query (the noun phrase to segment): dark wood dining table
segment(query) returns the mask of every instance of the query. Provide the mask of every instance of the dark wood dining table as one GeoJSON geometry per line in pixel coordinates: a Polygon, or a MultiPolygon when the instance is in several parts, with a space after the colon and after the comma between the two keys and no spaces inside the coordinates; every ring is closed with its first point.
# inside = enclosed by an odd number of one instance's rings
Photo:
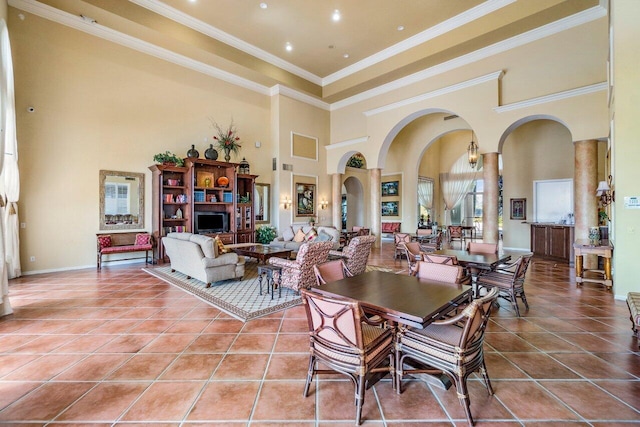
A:
{"type": "Polygon", "coordinates": [[[485,253],[472,252],[465,250],[441,249],[432,253],[436,254],[457,257],[459,264],[464,267],[475,267],[484,270],[493,270],[497,266],[510,260],[512,256],[512,252],[505,252],[489,254],[485,253]]]}
{"type": "Polygon", "coordinates": [[[364,311],[370,314],[376,314],[390,322],[418,328],[423,328],[461,304],[470,301],[472,294],[472,286],[462,285],[455,285],[434,281],[430,281],[411,276],[376,270],[335,281],[310,290],[325,296],[348,298],[359,301],[364,311]]]}

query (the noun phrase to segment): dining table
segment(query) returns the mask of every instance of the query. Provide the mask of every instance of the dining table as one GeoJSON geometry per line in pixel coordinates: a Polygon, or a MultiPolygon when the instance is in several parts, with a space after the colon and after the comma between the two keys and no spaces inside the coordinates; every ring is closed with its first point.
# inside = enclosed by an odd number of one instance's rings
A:
{"type": "Polygon", "coordinates": [[[472,294],[472,287],[467,285],[457,285],[429,280],[420,279],[416,277],[378,270],[374,270],[312,288],[311,291],[325,296],[351,299],[359,301],[363,309],[367,314],[378,315],[394,325],[399,324],[412,327],[423,328],[435,320],[448,313],[456,307],[471,300],[472,294]]]}

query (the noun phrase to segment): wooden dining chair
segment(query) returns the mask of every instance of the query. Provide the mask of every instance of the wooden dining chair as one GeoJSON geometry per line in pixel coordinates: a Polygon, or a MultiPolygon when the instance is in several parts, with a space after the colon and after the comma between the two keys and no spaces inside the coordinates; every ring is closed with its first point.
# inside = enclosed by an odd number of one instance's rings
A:
{"type": "Polygon", "coordinates": [[[395,247],[394,258],[395,260],[398,256],[402,256],[407,255],[403,244],[411,242],[411,235],[408,233],[401,233],[397,232],[399,233],[394,233],[394,243],[395,247]]]}
{"type": "Polygon", "coordinates": [[[422,279],[430,280],[460,285],[467,285],[471,283],[471,277],[467,274],[465,269],[458,265],[453,265],[423,261],[417,261],[413,271],[410,274],[422,279]]]}
{"type": "Polygon", "coordinates": [[[301,293],[307,317],[310,337],[310,353],[308,373],[303,395],[307,398],[311,382],[316,374],[344,374],[350,377],[355,386],[356,425],[360,425],[362,420],[362,409],[368,380],[375,374],[390,374],[395,387],[394,352],[394,336],[391,329],[366,318],[358,301],[326,297],[302,288],[301,293]],[[318,368],[321,363],[322,369],[318,368]]]}
{"type": "Polygon", "coordinates": [[[524,289],[524,284],[525,276],[533,254],[527,254],[521,256],[513,263],[479,276],[477,280],[477,291],[479,295],[481,289],[491,289],[495,288],[499,290],[499,296],[509,301],[512,305],[517,316],[520,317],[520,312],[517,301],[518,296],[522,300],[527,310],[529,308],[524,289]]]}
{"type": "Polygon", "coordinates": [[[477,253],[483,253],[490,254],[498,252],[498,244],[496,243],[469,242],[467,245],[467,251],[477,253]]]}
{"type": "Polygon", "coordinates": [[[454,265],[458,265],[458,260],[456,256],[443,255],[439,254],[430,253],[422,252],[421,257],[422,261],[440,264],[454,265]]]}
{"type": "Polygon", "coordinates": [[[498,289],[492,289],[487,295],[472,302],[458,315],[447,319],[434,321],[422,329],[402,328],[397,332],[396,357],[396,392],[402,394],[402,380],[405,375],[418,373],[437,374],[441,373],[449,377],[455,386],[459,400],[464,409],[469,425],[475,425],[470,408],[470,400],[467,388],[467,377],[478,370],[482,376],[489,395],[494,394],[485,364],[483,349],[484,335],[493,304],[498,294],[498,289]],[[419,364],[406,364],[407,359],[415,360],[419,364]]]}
{"type": "Polygon", "coordinates": [[[450,244],[452,244],[454,240],[459,240],[461,245],[460,248],[462,249],[464,246],[464,236],[462,226],[448,226],[448,240],[450,244]]]}
{"type": "Polygon", "coordinates": [[[352,277],[353,275],[349,269],[348,269],[343,260],[337,259],[314,265],[313,268],[318,286],[324,285],[324,284],[342,279],[346,277],[352,277]]]}

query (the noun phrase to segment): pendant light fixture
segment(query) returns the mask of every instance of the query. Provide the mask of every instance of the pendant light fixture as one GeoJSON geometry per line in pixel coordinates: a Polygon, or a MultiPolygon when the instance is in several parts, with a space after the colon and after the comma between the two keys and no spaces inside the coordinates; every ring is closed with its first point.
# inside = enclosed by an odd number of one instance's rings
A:
{"type": "Polygon", "coordinates": [[[471,136],[471,141],[468,147],[468,158],[469,164],[471,168],[475,168],[477,164],[478,160],[478,145],[474,142],[473,137],[473,131],[471,131],[472,137],[471,136]]]}

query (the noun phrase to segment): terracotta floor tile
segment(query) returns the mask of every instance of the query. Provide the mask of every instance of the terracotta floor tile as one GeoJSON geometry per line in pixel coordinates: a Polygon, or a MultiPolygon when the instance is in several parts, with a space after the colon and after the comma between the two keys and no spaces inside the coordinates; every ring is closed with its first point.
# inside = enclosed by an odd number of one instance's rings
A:
{"type": "Polygon", "coordinates": [[[236,319],[216,319],[210,323],[202,332],[206,334],[217,333],[238,333],[244,326],[244,322],[240,321],[236,319]]]}
{"type": "Polygon", "coordinates": [[[122,418],[123,421],[137,421],[142,422],[148,420],[181,421],[188,412],[197,396],[204,386],[204,382],[155,382],[148,388],[142,396],[126,413],[122,418]]]}
{"type": "Polygon", "coordinates": [[[278,335],[274,351],[277,352],[291,352],[308,353],[309,349],[309,334],[296,334],[282,333],[278,335]]]}
{"type": "Polygon", "coordinates": [[[39,355],[7,354],[0,354],[0,377],[8,374],[18,368],[40,357],[39,355]]]}
{"type": "Polygon", "coordinates": [[[8,405],[18,400],[33,390],[41,386],[44,383],[36,382],[17,382],[13,381],[9,382],[4,382],[0,381],[0,410],[4,409],[8,405]]]}
{"type": "Polygon", "coordinates": [[[124,335],[117,337],[97,350],[98,352],[107,353],[137,353],[154,339],[155,339],[157,335],[148,334],[144,335],[124,335]]]}
{"type": "Polygon", "coordinates": [[[245,323],[242,332],[247,333],[276,333],[279,331],[282,320],[280,319],[270,319],[260,318],[254,320],[250,322],[245,323]]]}
{"type": "Polygon", "coordinates": [[[199,333],[203,331],[211,322],[210,320],[202,319],[189,319],[187,320],[179,320],[175,321],[171,327],[165,333],[199,333]]]}
{"type": "Polygon", "coordinates": [[[533,352],[537,351],[535,348],[515,334],[511,333],[485,333],[485,344],[488,344],[497,351],[506,352],[533,352]]]}
{"type": "MultiPolygon", "coordinates": [[[[441,421],[450,420],[445,411],[431,391],[428,385],[422,381],[409,379],[403,381],[402,393],[398,394],[393,388],[390,381],[384,381],[375,385],[375,395],[368,390],[364,400],[376,397],[379,399],[381,405],[385,420],[389,421],[398,420],[416,421],[420,420],[441,421]]],[[[325,390],[325,382],[320,385],[321,395],[325,390]]],[[[319,412],[323,412],[322,408],[319,412]]]]}
{"type": "Polygon", "coordinates": [[[562,402],[539,385],[537,383],[524,381],[508,381],[500,380],[498,381],[492,381],[495,395],[506,408],[520,420],[580,420],[579,416],[564,406],[562,402]]]}
{"type": "Polygon", "coordinates": [[[79,354],[69,355],[46,354],[19,368],[4,377],[3,380],[28,381],[44,381],[52,378],[80,360],[84,356],[79,354]]]}
{"type": "Polygon", "coordinates": [[[555,359],[570,367],[579,374],[588,379],[628,379],[632,377],[629,374],[616,366],[588,353],[559,353],[551,355],[555,359]]]}
{"type": "Polygon", "coordinates": [[[52,351],[56,353],[85,353],[94,351],[106,344],[115,338],[115,335],[83,335],[69,341],[65,344],[52,351]]]}
{"type": "Polygon", "coordinates": [[[163,372],[176,357],[174,354],[139,354],[132,357],[123,364],[107,378],[111,381],[125,380],[129,381],[136,380],[154,380],[163,372]]]}
{"type": "Polygon", "coordinates": [[[167,370],[160,377],[161,380],[206,380],[210,378],[212,374],[218,366],[223,356],[219,354],[183,354],[177,358],[167,370]]]}
{"type": "Polygon", "coordinates": [[[269,353],[273,348],[277,335],[278,334],[269,334],[265,333],[261,334],[245,333],[240,333],[230,348],[228,353],[269,353]]]}
{"type": "Polygon", "coordinates": [[[138,382],[134,383],[129,382],[127,383],[105,383],[99,384],[71,406],[55,420],[85,422],[118,419],[123,412],[132,404],[149,385],[148,383],[142,383],[138,382]]]}
{"type": "Polygon", "coordinates": [[[540,379],[579,379],[580,376],[547,355],[542,353],[505,353],[505,357],[533,378],[540,379]]]}
{"type": "Polygon", "coordinates": [[[272,356],[267,370],[266,379],[273,380],[277,379],[300,380],[306,380],[308,370],[309,356],[302,354],[274,354],[272,356]]]}
{"type": "Polygon", "coordinates": [[[55,377],[55,381],[99,381],[103,379],[110,373],[117,369],[121,365],[132,356],[129,354],[91,354],[55,377]]]}
{"type": "Polygon", "coordinates": [[[254,380],[261,379],[264,375],[269,357],[267,354],[227,354],[222,361],[218,369],[214,374],[213,379],[218,380],[227,380],[231,379],[242,380],[254,380]]]}
{"type": "Polygon", "coordinates": [[[177,353],[183,351],[197,339],[198,334],[171,334],[168,333],[160,335],[152,342],[143,348],[140,352],[147,353],[164,353],[168,352],[177,353]]]}
{"type": "Polygon", "coordinates": [[[640,413],[624,404],[601,389],[588,382],[573,382],[557,383],[550,381],[541,381],[541,385],[558,397],[581,416],[587,419],[610,419],[636,421],[640,421],[640,413]]]}
{"type": "Polygon", "coordinates": [[[47,383],[33,392],[20,399],[0,413],[0,421],[2,422],[21,421],[19,420],[43,421],[52,420],[69,405],[94,386],[94,383],[84,382],[68,382],[66,383],[47,383]]]}
{"type": "Polygon", "coordinates": [[[538,332],[533,333],[529,332],[518,332],[517,335],[528,343],[536,348],[536,349],[547,352],[573,352],[582,351],[579,347],[566,341],[561,338],[549,333],[545,332],[540,333],[538,332]]]}
{"type": "Polygon", "coordinates": [[[305,385],[303,381],[279,381],[277,382],[265,382],[262,387],[252,419],[255,420],[272,420],[276,419],[285,420],[294,420],[311,421],[315,419],[315,399],[312,395],[306,398],[301,395],[305,385]]]}
{"type": "Polygon", "coordinates": [[[185,352],[190,353],[223,353],[227,351],[232,343],[236,338],[236,334],[208,334],[204,335],[201,335],[193,341],[193,343],[188,346],[185,352]]]}
{"type": "Polygon", "coordinates": [[[260,385],[259,381],[230,382],[228,381],[216,381],[208,384],[203,392],[196,402],[193,408],[187,418],[190,421],[216,421],[216,426],[219,425],[217,420],[237,420],[245,422],[251,415],[260,385]]]}

